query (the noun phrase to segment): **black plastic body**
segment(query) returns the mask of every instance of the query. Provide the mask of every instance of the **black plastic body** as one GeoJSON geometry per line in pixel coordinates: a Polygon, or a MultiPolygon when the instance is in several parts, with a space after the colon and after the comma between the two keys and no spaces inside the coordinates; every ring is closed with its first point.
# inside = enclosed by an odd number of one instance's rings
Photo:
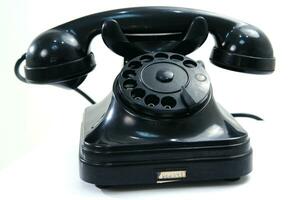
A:
{"type": "Polygon", "coordinates": [[[237,123],[233,117],[217,104],[216,104],[212,96],[205,107],[192,115],[180,118],[164,119],[156,118],[137,113],[133,111],[121,102],[119,98],[114,95],[110,95],[103,103],[97,104],[87,108],[84,117],[82,127],[80,149],[80,174],[82,179],[86,181],[97,185],[101,187],[112,186],[147,184],[178,182],[178,183],[211,180],[236,179],[249,173],[252,169],[252,150],[250,146],[248,136],[244,129],[237,123]],[[169,178],[161,180],[158,176],[161,172],[172,171],[184,170],[187,177],[177,178],[169,178]]]}
{"type": "MultiPolygon", "coordinates": [[[[136,7],[107,11],[86,16],[55,27],[44,32],[33,41],[26,52],[15,64],[15,74],[22,82],[42,84],[51,84],[80,91],[77,87],[81,84],[96,65],[90,46],[91,41],[96,35],[101,34],[104,42],[108,48],[124,58],[124,67],[115,80],[112,93],[105,100],[86,109],[82,125],[79,153],[80,161],[80,175],[83,180],[101,187],[131,185],[192,182],[207,180],[236,179],[251,172],[252,168],[252,151],[248,134],[227,111],[215,102],[209,77],[202,62],[197,62],[185,56],[201,46],[210,34],[214,37],[215,43],[210,58],[213,64],[229,70],[258,74],[266,74],[274,71],[275,61],[271,44],[267,37],[261,30],[247,23],[223,17],[213,13],[193,9],[173,7],[136,7]],[[19,66],[26,59],[25,78],[19,71],[19,66]],[[133,67],[133,63],[139,64],[133,67]]],[[[90,99],[82,91],[81,93],[85,98],[90,99]]]]}
{"type": "Polygon", "coordinates": [[[25,73],[27,82],[32,83],[47,84],[54,84],[70,88],[75,88],[82,83],[86,76],[95,67],[95,62],[90,51],[90,44],[92,40],[96,35],[101,34],[106,45],[113,51],[128,60],[134,57],[145,53],[157,51],[164,51],[177,53],[185,55],[192,52],[201,46],[207,37],[208,33],[212,34],[215,39],[216,43],[211,55],[210,59],[213,64],[231,70],[249,73],[262,74],[274,72],[275,61],[271,44],[265,34],[257,28],[249,24],[235,20],[223,17],[213,13],[193,9],[173,7],[137,7],[114,10],[95,14],[80,18],[58,26],[44,32],[35,39],[30,46],[26,54],[26,62],[25,73]],[[74,67],[69,66],[74,63],[74,67]]]}

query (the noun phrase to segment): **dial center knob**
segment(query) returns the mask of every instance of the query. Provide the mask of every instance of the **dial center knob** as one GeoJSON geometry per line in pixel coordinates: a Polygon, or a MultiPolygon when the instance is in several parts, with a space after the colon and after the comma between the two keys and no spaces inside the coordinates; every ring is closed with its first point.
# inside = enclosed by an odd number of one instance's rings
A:
{"type": "Polygon", "coordinates": [[[168,70],[159,70],[156,75],[156,79],[160,81],[161,82],[169,82],[173,80],[174,74],[172,71],[168,70]]]}
{"type": "Polygon", "coordinates": [[[180,91],[183,85],[185,87],[188,81],[188,75],[184,68],[177,64],[169,61],[158,61],[150,64],[143,68],[140,75],[143,83],[146,87],[154,91],[161,93],[174,93],[180,91]]]}

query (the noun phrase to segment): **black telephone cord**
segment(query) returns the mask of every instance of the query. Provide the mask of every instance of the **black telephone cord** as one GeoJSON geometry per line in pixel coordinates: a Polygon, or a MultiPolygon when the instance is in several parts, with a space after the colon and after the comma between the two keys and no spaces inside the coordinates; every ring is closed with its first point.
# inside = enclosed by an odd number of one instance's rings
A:
{"type": "Polygon", "coordinates": [[[251,118],[259,121],[263,121],[263,119],[255,115],[247,113],[232,113],[230,114],[234,117],[242,117],[251,118]]]}
{"type": "Polygon", "coordinates": [[[93,104],[97,103],[89,96],[84,92],[78,88],[73,89],[88,101],[92,104],[93,104]]]}

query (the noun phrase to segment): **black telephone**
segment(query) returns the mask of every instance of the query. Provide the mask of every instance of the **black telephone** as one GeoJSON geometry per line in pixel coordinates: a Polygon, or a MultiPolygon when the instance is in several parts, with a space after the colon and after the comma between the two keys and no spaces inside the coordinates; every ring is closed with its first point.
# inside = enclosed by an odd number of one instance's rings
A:
{"type": "MultiPolygon", "coordinates": [[[[200,47],[205,41],[210,32],[215,39],[216,43],[210,58],[211,62],[220,67],[234,71],[258,74],[270,73],[274,71],[275,61],[271,44],[265,34],[257,28],[249,24],[221,17],[213,13],[191,9],[172,7],[136,7],[102,12],[74,20],[51,29],[43,33],[34,40],[25,54],[15,64],[15,74],[22,81],[28,83],[51,84],[74,89],[93,103],[95,102],[77,87],[84,81],[87,75],[96,66],[93,54],[89,48],[91,40],[100,33],[107,48],[124,58],[124,66],[113,84],[113,91],[101,102],[88,107],[85,111],[81,132],[80,147],[80,175],[82,179],[101,187],[144,184],[179,183],[209,180],[236,180],[252,171],[252,151],[247,133],[228,112],[214,101],[210,80],[202,62],[197,62],[185,56],[200,47]],[[25,78],[20,74],[19,67],[26,59],[25,78]]],[[[238,114],[235,116],[248,116],[238,114]]]]}

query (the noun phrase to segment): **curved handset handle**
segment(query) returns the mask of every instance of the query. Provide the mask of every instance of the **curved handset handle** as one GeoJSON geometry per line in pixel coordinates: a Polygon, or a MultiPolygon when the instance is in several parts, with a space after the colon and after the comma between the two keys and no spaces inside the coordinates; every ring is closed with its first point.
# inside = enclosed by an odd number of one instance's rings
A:
{"type": "Polygon", "coordinates": [[[210,59],[213,64],[231,70],[256,74],[269,73],[274,71],[275,61],[271,44],[265,34],[257,28],[251,25],[238,21],[221,17],[215,14],[198,10],[174,7],[137,7],[108,11],[95,14],[80,18],[58,26],[43,33],[34,40],[27,51],[26,56],[25,76],[27,82],[38,83],[47,83],[58,84],[72,88],[76,88],[85,78],[87,74],[95,67],[95,63],[93,55],[89,49],[91,41],[96,35],[103,33],[103,38],[106,45],[116,53],[125,57],[132,57],[145,52],[154,51],[171,51],[186,55],[190,53],[203,44],[207,37],[208,32],[214,36],[216,43],[211,55],[210,59]]]}

